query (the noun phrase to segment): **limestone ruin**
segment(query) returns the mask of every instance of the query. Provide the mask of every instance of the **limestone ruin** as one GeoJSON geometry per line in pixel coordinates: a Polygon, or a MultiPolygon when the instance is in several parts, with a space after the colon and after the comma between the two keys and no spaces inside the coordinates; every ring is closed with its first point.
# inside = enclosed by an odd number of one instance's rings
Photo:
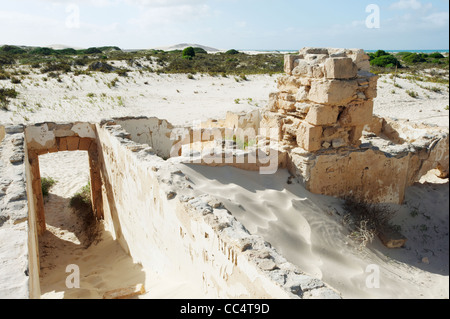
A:
{"type": "Polygon", "coordinates": [[[251,234],[219,203],[209,195],[192,197],[192,186],[179,168],[178,163],[218,166],[229,165],[268,174],[274,169],[287,168],[310,192],[374,203],[402,203],[405,189],[433,169],[438,169],[441,177],[449,177],[449,137],[447,129],[381,118],[373,115],[373,100],[376,96],[377,77],[369,72],[369,57],[361,50],[304,48],[298,54],[285,56],[285,74],[278,79],[279,91],[270,95],[270,102],[266,110],[242,114],[228,113],[226,119],[214,119],[188,127],[175,127],[166,121],[155,118],[118,118],[95,123],[42,123],[24,126],[0,126],[0,241],[7,243],[1,255],[9,257],[0,267],[1,276],[11,278],[5,283],[0,281],[0,298],[40,298],[38,237],[46,230],[39,167],[39,155],[60,151],[87,151],[89,156],[92,203],[96,218],[105,220],[124,249],[138,262],[157,271],[170,267],[180,269],[196,281],[201,282],[207,298],[339,298],[339,294],[325,283],[307,275],[285,259],[262,238],[251,234]]]}

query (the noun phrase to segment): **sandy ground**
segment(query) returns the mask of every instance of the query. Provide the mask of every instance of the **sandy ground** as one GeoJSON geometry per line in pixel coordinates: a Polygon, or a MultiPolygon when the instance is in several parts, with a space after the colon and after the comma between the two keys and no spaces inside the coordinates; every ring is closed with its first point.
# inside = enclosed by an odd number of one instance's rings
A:
{"type": "MultiPolygon", "coordinates": [[[[437,183],[416,185],[408,189],[404,205],[394,207],[397,212],[394,222],[401,226],[402,233],[409,239],[406,247],[398,250],[387,250],[376,240],[361,252],[348,237],[348,231],[342,223],[343,213],[341,202],[337,199],[311,194],[297,184],[287,185],[288,172],[280,170],[275,176],[265,176],[228,168],[186,167],[192,179],[202,189],[222,198],[228,209],[252,232],[262,235],[289,260],[308,273],[322,279],[339,290],[345,298],[449,298],[448,260],[449,196],[448,180],[423,179],[437,183]],[[380,288],[367,288],[368,267],[375,264],[380,271],[380,288]]],[[[193,81],[185,75],[171,75],[131,72],[129,78],[120,78],[116,88],[107,86],[116,75],[102,74],[75,77],[68,75],[61,76],[62,82],[36,74],[16,85],[1,80],[0,85],[7,87],[14,86],[21,94],[11,105],[9,111],[0,110],[0,123],[33,123],[47,121],[97,121],[115,116],[154,116],[166,119],[175,124],[190,124],[194,121],[210,118],[223,118],[227,111],[247,111],[264,107],[270,92],[276,91],[276,76],[249,76],[249,81],[238,82],[231,76],[227,78],[196,75],[193,81]]],[[[88,181],[87,155],[77,152],[41,156],[41,174],[55,178],[58,182],[52,190],[45,207],[49,232],[41,238],[42,288],[43,298],[100,298],[105,291],[144,282],[148,292],[143,298],[193,298],[202,296],[190,290],[188,283],[173,276],[159,278],[149,270],[140,268],[126,255],[107,230],[101,231],[102,241],[84,249],[82,232],[77,227],[77,217],[68,206],[69,198],[88,181]],[[70,290],[65,287],[66,274],[65,267],[69,264],[78,264],[81,270],[83,290],[70,290]]],[[[449,94],[447,85],[417,83],[404,79],[396,79],[401,88],[394,87],[392,79],[384,75],[379,82],[378,97],[375,101],[374,114],[449,127],[449,94]],[[440,93],[421,88],[418,84],[425,86],[440,86],[440,93]],[[413,90],[419,93],[419,98],[411,98],[405,90],[413,90]]]]}
{"type": "Polygon", "coordinates": [[[196,186],[196,191],[208,193],[218,198],[247,229],[252,233],[261,235],[291,262],[307,273],[323,280],[341,292],[344,298],[449,298],[448,263],[449,250],[448,233],[449,184],[441,181],[442,184],[421,184],[408,188],[405,205],[391,205],[396,214],[393,224],[401,226],[402,233],[409,239],[404,249],[390,250],[384,247],[377,238],[363,250],[349,236],[349,230],[343,223],[346,212],[342,208],[342,202],[335,198],[312,194],[299,184],[287,184],[289,173],[285,170],[281,170],[274,175],[261,175],[256,172],[244,171],[229,167],[215,168],[189,165],[183,170],[196,186]],[[365,282],[371,278],[373,264],[379,271],[379,288],[374,288],[365,282]]]}

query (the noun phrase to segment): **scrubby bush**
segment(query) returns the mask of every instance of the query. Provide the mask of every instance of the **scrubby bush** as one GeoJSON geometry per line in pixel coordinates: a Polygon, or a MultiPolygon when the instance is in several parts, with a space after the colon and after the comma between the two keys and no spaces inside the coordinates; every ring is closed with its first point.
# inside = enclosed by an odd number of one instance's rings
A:
{"type": "Polygon", "coordinates": [[[88,184],[81,188],[70,200],[70,207],[74,208],[74,213],[78,216],[80,225],[80,232],[79,236],[77,236],[80,240],[81,244],[88,248],[91,244],[96,243],[100,240],[101,236],[101,229],[93,211],[91,197],[91,186],[89,182],[88,184]]]}
{"type": "Polygon", "coordinates": [[[33,48],[29,53],[32,55],[42,55],[47,56],[56,54],[56,51],[50,48],[44,47],[33,48]]]}
{"type": "Polygon", "coordinates": [[[71,48],[68,48],[64,49],[58,50],[56,51],[58,54],[65,55],[76,55],[77,53],[77,51],[75,49],[71,48]]]}
{"type": "Polygon", "coordinates": [[[1,69],[0,70],[0,80],[6,80],[11,78],[11,74],[10,73],[5,71],[1,69]]]}
{"type": "Polygon", "coordinates": [[[230,55],[235,55],[240,53],[240,52],[234,49],[233,49],[226,51],[225,54],[230,55]]]}
{"type": "Polygon", "coordinates": [[[1,52],[13,55],[18,54],[23,54],[27,52],[23,49],[19,47],[15,46],[7,45],[3,45],[5,46],[0,47],[0,52],[1,52]]]}
{"type": "Polygon", "coordinates": [[[60,62],[54,62],[46,63],[46,64],[41,70],[42,73],[57,72],[59,71],[60,72],[66,73],[71,72],[71,66],[68,62],[62,61],[58,61],[60,62]]]}
{"type": "Polygon", "coordinates": [[[403,61],[410,64],[417,63],[426,62],[426,54],[422,54],[412,53],[403,57],[403,61]]]}
{"type": "Polygon", "coordinates": [[[6,65],[10,65],[15,64],[15,60],[12,57],[4,55],[0,55],[0,66],[6,65]]]}
{"type": "Polygon", "coordinates": [[[101,50],[95,47],[92,47],[87,49],[83,52],[86,54],[99,54],[104,53],[101,50]]]}
{"type": "Polygon", "coordinates": [[[351,232],[349,237],[359,243],[361,250],[365,247],[382,231],[386,229],[394,229],[395,227],[390,224],[390,221],[394,215],[394,211],[386,205],[369,204],[360,202],[352,199],[347,199],[344,204],[344,208],[347,213],[344,219],[345,223],[350,227],[351,232]]]}
{"type": "Polygon", "coordinates": [[[7,110],[8,110],[8,106],[10,101],[9,99],[11,98],[15,98],[17,97],[19,93],[13,89],[4,88],[0,88],[0,109],[7,110]]]}
{"type": "Polygon", "coordinates": [[[77,209],[90,209],[91,207],[91,186],[89,182],[88,184],[82,187],[74,196],[70,198],[70,206],[77,209]]]}
{"type": "Polygon", "coordinates": [[[371,66],[386,67],[393,67],[398,66],[396,67],[401,67],[401,65],[399,61],[393,55],[387,54],[389,55],[383,55],[375,58],[370,61],[371,66]]]}
{"type": "Polygon", "coordinates": [[[91,64],[90,64],[88,68],[89,71],[95,71],[107,73],[115,71],[117,69],[112,66],[104,62],[95,62],[91,64]]]}
{"type": "Polygon", "coordinates": [[[192,59],[196,55],[195,51],[193,47],[189,47],[185,48],[182,52],[182,54],[183,58],[192,59]]]}
{"type": "Polygon", "coordinates": [[[45,178],[41,178],[41,183],[42,193],[44,197],[48,196],[49,194],[49,190],[56,184],[56,180],[50,177],[49,178],[43,177],[45,178]]]}
{"type": "Polygon", "coordinates": [[[436,59],[440,59],[445,58],[444,55],[440,54],[442,53],[436,52],[434,53],[432,53],[428,56],[431,58],[436,59]]]}
{"type": "Polygon", "coordinates": [[[195,53],[198,54],[208,54],[207,51],[202,48],[198,47],[195,47],[194,50],[195,53]]]}

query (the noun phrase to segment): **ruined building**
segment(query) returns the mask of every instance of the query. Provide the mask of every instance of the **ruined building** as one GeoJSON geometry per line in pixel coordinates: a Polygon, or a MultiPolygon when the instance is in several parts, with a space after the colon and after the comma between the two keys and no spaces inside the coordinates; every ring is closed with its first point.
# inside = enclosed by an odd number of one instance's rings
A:
{"type": "Polygon", "coordinates": [[[449,130],[380,118],[373,115],[373,100],[376,96],[377,77],[369,72],[369,57],[361,50],[305,48],[295,55],[287,55],[285,59],[285,74],[279,78],[278,92],[270,94],[270,102],[266,110],[242,114],[229,113],[225,119],[213,119],[192,127],[175,127],[166,121],[154,118],[118,118],[95,123],[42,123],[24,126],[0,126],[0,256],[4,259],[0,263],[0,298],[40,298],[38,237],[46,230],[39,166],[39,155],[61,151],[85,151],[89,154],[92,202],[97,219],[104,219],[116,238],[136,262],[157,272],[164,272],[167,268],[176,269],[202,285],[206,297],[217,298],[334,298],[340,295],[325,283],[304,273],[288,261],[260,237],[251,234],[221,205],[208,194],[193,196],[194,187],[184,175],[179,163],[218,166],[229,165],[268,174],[279,168],[287,168],[310,192],[377,203],[402,203],[406,188],[432,169],[437,169],[442,177],[448,177],[449,161],[449,130]]]}

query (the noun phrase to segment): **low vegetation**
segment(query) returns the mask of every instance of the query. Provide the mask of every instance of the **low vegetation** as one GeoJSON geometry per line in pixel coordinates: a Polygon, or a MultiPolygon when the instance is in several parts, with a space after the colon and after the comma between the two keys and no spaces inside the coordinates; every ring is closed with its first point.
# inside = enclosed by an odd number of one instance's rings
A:
{"type": "Polygon", "coordinates": [[[96,219],[92,208],[91,195],[91,186],[89,182],[88,184],[82,187],[70,200],[70,206],[74,209],[82,224],[81,226],[82,234],[84,237],[82,242],[87,249],[90,245],[99,241],[101,234],[101,229],[96,219]]]}
{"type": "Polygon", "coordinates": [[[7,88],[0,88],[0,109],[7,110],[8,110],[8,106],[10,102],[10,99],[16,99],[19,94],[15,89],[7,88]]]}
{"type": "Polygon", "coordinates": [[[425,53],[407,52],[389,53],[379,49],[376,53],[369,53],[372,72],[376,74],[394,74],[394,73],[400,77],[417,82],[417,81],[441,84],[449,84],[449,57],[437,52],[429,54],[425,53]]]}
{"type": "Polygon", "coordinates": [[[70,206],[77,209],[88,209],[92,210],[91,201],[90,183],[88,183],[88,184],[82,187],[70,200],[70,206]]]}
{"type": "Polygon", "coordinates": [[[345,224],[349,227],[350,231],[349,237],[359,244],[360,249],[362,249],[372,242],[376,236],[378,236],[383,229],[389,228],[393,229],[398,227],[390,225],[390,221],[394,214],[394,212],[385,205],[380,205],[363,203],[352,199],[348,199],[345,201],[344,208],[347,213],[344,218],[345,224]]]}
{"type": "Polygon", "coordinates": [[[44,177],[42,178],[41,179],[41,183],[42,193],[44,197],[47,197],[49,194],[50,189],[57,183],[57,181],[51,177],[44,177]]]}

